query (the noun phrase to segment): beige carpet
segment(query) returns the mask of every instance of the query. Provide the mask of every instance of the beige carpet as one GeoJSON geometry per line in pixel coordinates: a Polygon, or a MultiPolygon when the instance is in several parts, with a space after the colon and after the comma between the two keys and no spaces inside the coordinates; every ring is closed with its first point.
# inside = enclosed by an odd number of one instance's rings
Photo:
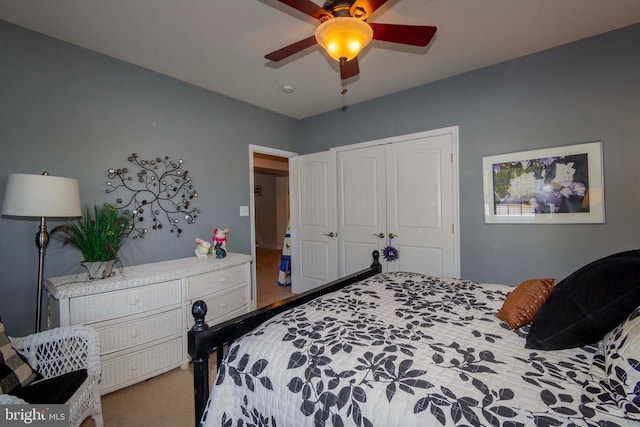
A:
{"type": "MultiPolygon", "coordinates": [[[[171,427],[194,426],[193,375],[192,364],[185,370],[178,368],[143,382],[102,396],[102,405],[105,427],[144,427],[148,426],[171,427]]],[[[280,258],[280,252],[270,250],[258,249],[256,262],[258,293],[258,307],[262,307],[278,300],[292,295],[289,287],[285,288],[277,286],[277,280],[280,258]]],[[[210,379],[212,385],[215,373],[215,354],[212,354],[209,363],[211,372],[210,379]]],[[[83,422],[82,427],[90,427],[94,425],[92,419],[88,419],[83,422]]]]}

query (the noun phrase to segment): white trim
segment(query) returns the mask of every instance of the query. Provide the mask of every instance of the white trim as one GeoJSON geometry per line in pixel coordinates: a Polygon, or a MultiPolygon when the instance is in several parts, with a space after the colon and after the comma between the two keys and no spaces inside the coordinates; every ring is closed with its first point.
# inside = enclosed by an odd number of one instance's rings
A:
{"type": "Polygon", "coordinates": [[[249,168],[250,172],[249,181],[249,198],[250,206],[249,210],[250,216],[250,232],[251,254],[253,261],[251,265],[251,310],[255,310],[257,307],[257,293],[256,270],[256,242],[255,219],[254,180],[254,153],[258,153],[287,158],[297,157],[298,153],[268,147],[251,144],[249,144],[249,168]]]}
{"type": "Polygon", "coordinates": [[[461,246],[460,239],[461,232],[460,223],[460,202],[459,163],[459,126],[452,126],[441,130],[447,129],[451,133],[453,145],[452,150],[453,157],[452,161],[453,165],[453,188],[455,193],[453,198],[454,208],[454,219],[453,217],[455,232],[455,269],[457,277],[461,277],[461,271],[460,250],[461,246]]]}
{"type": "Polygon", "coordinates": [[[381,139],[368,141],[342,146],[333,147],[329,150],[339,151],[343,151],[379,145],[383,145],[392,143],[437,136],[441,135],[450,134],[454,135],[456,153],[453,155],[457,154],[458,138],[459,126],[451,126],[448,127],[419,132],[408,134],[394,136],[381,139]]]}

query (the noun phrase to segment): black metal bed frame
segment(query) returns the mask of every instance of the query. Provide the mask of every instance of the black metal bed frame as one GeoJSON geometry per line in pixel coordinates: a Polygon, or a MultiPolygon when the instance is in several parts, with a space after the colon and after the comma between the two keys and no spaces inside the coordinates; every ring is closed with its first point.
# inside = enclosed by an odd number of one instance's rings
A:
{"type": "Polygon", "coordinates": [[[193,361],[194,373],[195,424],[198,426],[203,414],[209,395],[209,375],[208,360],[211,353],[216,350],[216,368],[222,363],[224,346],[260,325],[267,320],[284,311],[310,301],[317,297],[340,289],[350,284],[356,283],[381,272],[381,265],[379,261],[379,251],[373,251],[373,262],[369,268],[328,283],[312,290],[278,301],[270,305],[237,317],[210,328],[204,321],[207,310],[206,304],[200,300],[196,301],[192,307],[192,314],[195,320],[195,324],[188,333],[188,352],[193,361]]]}

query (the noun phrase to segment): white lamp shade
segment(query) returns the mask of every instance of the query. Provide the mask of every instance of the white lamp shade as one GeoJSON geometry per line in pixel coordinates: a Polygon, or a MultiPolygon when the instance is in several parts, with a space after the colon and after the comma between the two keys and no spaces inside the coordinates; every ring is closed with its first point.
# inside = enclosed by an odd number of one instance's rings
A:
{"type": "Polygon", "coordinates": [[[45,175],[21,174],[9,174],[2,207],[2,215],[25,217],[81,217],[81,211],[78,182],[76,179],[45,175]]]}

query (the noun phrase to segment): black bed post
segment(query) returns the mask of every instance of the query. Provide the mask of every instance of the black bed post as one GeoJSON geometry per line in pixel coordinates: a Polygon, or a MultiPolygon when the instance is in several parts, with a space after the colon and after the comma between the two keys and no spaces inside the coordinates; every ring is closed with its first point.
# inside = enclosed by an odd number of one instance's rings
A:
{"type": "Polygon", "coordinates": [[[375,250],[372,252],[373,262],[370,267],[373,269],[375,269],[377,273],[381,273],[382,269],[382,266],[379,261],[380,254],[378,250],[375,250]]]}
{"type": "Polygon", "coordinates": [[[205,301],[197,300],[192,307],[192,314],[195,319],[195,323],[188,334],[188,350],[193,362],[195,414],[195,425],[198,426],[206,405],[208,399],[209,387],[208,363],[209,355],[207,351],[197,344],[199,335],[206,331],[208,327],[204,320],[207,312],[207,307],[205,301]]]}

